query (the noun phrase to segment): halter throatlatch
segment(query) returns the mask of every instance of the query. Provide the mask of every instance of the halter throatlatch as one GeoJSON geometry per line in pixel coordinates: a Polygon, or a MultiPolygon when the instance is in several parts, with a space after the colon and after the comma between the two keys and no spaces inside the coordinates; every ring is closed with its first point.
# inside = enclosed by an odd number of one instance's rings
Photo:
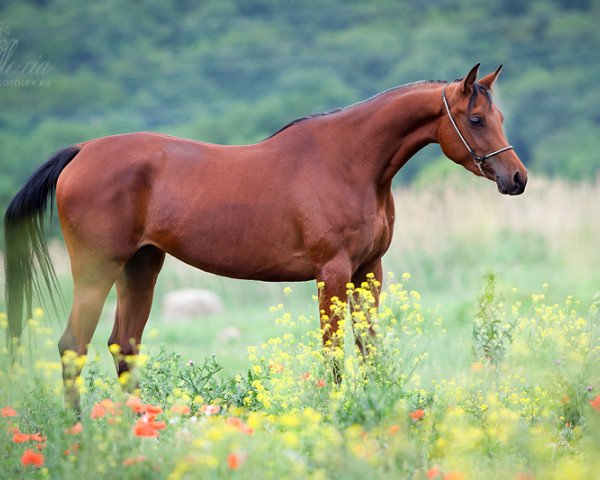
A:
{"type": "Polygon", "coordinates": [[[487,177],[483,171],[481,166],[484,161],[499,154],[514,148],[511,144],[507,146],[482,156],[477,155],[473,148],[472,149],[465,138],[462,134],[450,110],[445,91],[447,86],[444,86],[442,90],[442,97],[445,108],[451,122],[453,126],[459,137],[473,158],[474,162],[484,177],[487,177]]]}

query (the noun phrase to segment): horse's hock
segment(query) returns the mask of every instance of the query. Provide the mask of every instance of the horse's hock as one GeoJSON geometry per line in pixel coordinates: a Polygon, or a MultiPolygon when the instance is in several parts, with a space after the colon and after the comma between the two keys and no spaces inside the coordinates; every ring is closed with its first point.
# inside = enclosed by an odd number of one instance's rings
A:
{"type": "Polygon", "coordinates": [[[222,300],[216,293],[209,290],[201,289],[181,289],[169,292],[165,295],[163,300],[162,315],[165,322],[170,323],[188,320],[201,316],[206,316],[221,313],[225,310],[222,300]]]}

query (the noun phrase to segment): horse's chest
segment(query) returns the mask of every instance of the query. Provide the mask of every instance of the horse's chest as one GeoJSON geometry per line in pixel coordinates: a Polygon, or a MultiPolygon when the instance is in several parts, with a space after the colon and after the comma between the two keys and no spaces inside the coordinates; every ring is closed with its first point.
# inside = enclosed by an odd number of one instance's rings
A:
{"type": "Polygon", "coordinates": [[[378,209],[369,216],[358,233],[356,240],[356,247],[355,255],[359,257],[361,261],[376,257],[383,255],[390,245],[392,235],[393,219],[385,209],[378,209]]]}

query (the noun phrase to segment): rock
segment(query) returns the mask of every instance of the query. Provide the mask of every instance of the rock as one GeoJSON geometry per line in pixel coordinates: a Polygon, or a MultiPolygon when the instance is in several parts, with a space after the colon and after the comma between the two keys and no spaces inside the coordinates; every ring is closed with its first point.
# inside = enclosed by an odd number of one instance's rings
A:
{"type": "Polygon", "coordinates": [[[166,322],[171,322],[179,320],[187,320],[195,317],[208,316],[224,312],[223,302],[217,294],[209,290],[199,289],[182,289],[169,292],[164,296],[162,309],[163,313],[163,317],[166,322]]]}

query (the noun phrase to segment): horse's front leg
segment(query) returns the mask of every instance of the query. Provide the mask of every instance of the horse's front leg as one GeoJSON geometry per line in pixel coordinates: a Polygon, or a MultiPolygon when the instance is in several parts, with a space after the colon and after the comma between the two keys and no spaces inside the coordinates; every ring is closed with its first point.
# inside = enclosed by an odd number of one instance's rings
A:
{"type": "Polygon", "coordinates": [[[365,264],[356,271],[352,277],[352,282],[356,288],[353,295],[353,307],[358,306],[360,311],[364,313],[367,325],[360,325],[356,320],[355,315],[352,316],[354,328],[355,343],[364,357],[367,352],[367,346],[369,342],[375,335],[373,327],[371,309],[373,308],[378,309],[383,275],[381,257],[376,260],[365,264]],[[361,292],[365,290],[368,292],[366,297],[361,292]]]}
{"type": "Polygon", "coordinates": [[[317,277],[317,283],[319,291],[319,298],[320,322],[322,331],[323,345],[326,352],[331,354],[333,358],[333,374],[334,380],[338,385],[341,381],[341,362],[343,362],[344,330],[339,328],[340,322],[344,320],[347,312],[347,285],[350,281],[352,273],[351,263],[347,260],[338,258],[328,262],[320,268],[317,277]]]}

